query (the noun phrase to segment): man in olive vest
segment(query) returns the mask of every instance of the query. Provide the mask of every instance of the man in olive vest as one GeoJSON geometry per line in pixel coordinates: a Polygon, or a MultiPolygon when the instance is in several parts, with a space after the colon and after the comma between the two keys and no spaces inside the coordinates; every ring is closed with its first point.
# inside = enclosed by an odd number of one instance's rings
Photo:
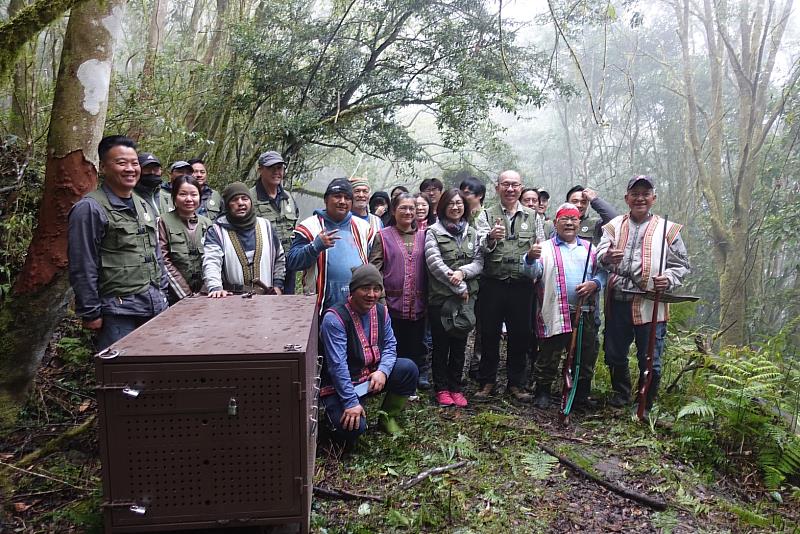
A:
{"type": "Polygon", "coordinates": [[[101,187],[85,196],[73,206],[68,219],[68,252],[70,281],[75,294],[76,314],[82,318],[84,327],[96,333],[97,350],[103,350],[167,308],[166,296],[167,278],[157,240],[156,214],[146,202],[132,191],[140,177],[140,170],[135,143],[125,136],[110,136],[101,140],[98,148],[100,172],[104,178],[101,187]]]}
{"type": "MultiPolygon", "coordinates": [[[[288,253],[291,247],[293,233],[300,212],[290,193],[283,188],[283,180],[285,175],[286,163],[279,152],[273,151],[268,151],[261,154],[258,159],[258,172],[259,178],[250,190],[257,216],[268,219],[277,233],[283,248],[288,253]]],[[[284,284],[284,294],[294,294],[295,286],[295,271],[286,270],[284,284]]]]}
{"type": "Polygon", "coordinates": [[[530,343],[533,287],[523,268],[522,262],[536,239],[536,213],[519,202],[522,186],[521,175],[515,171],[507,170],[498,175],[496,191],[500,203],[487,211],[493,226],[486,239],[484,257],[484,268],[481,279],[480,323],[483,348],[478,378],[481,388],[475,395],[475,399],[485,399],[493,392],[496,381],[499,359],[499,349],[502,325],[506,324],[508,336],[507,349],[507,365],[508,391],[517,401],[531,401],[531,396],[524,391],[526,356],[530,343]]]}
{"type": "Polygon", "coordinates": [[[207,216],[213,222],[219,215],[222,210],[222,198],[219,192],[211,188],[207,182],[207,170],[204,161],[199,158],[194,158],[187,161],[192,166],[192,175],[197,181],[201,188],[200,206],[197,210],[197,215],[207,216]]]}

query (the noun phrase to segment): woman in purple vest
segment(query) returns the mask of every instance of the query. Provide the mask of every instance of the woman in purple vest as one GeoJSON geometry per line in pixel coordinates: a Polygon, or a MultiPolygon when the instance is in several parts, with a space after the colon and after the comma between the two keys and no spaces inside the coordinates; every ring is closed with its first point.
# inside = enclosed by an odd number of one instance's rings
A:
{"type": "Polygon", "coordinates": [[[397,342],[397,356],[408,358],[415,362],[420,370],[421,383],[429,366],[426,361],[427,351],[423,343],[425,328],[426,290],[426,279],[424,249],[425,243],[425,233],[417,231],[414,195],[407,193],[401,193],[392,199],[389,226],[381,230],[375,237],[368,260],[383,273],[386,302],[397,342]]]}

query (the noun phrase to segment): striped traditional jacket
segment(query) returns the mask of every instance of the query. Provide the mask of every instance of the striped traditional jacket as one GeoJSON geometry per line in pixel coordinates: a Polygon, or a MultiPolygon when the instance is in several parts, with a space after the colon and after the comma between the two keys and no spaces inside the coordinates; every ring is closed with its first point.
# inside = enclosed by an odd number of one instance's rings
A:
{"type": "MultiPolygon", "coordinates": [[[[322,313],[322,305],[325,300],[327,261],[327,251],[323,250],[319,255],[316,262],[303,272],[302,279],[305,294],[316,294],[319,307],[322,313]]],[[[358,217],[350,217],[351,229],[359,255],[364,263],[368,263],[369,250],[374,236],[372,228],[368,222],[358,217]]],[[[296,226],[294,231],[312,243],[318,234],[325,228],[323,216],[315,214],[302,221],[296,226]]]]}
{"type": "MultiPolygon", "coordinates": [[[[663,248],[662,237],[664,233],[664,219],[656,215],[651,216],[644,229],[641,237],[630,235],[629,213],[613,219],[603,227],[603,236],[599,245],[597,255],[599,260],[611,248],[625,250],[625,257],[618,266],[608,266],[609,274],[607,298],[614,298],[612,293],[616,291],[621,293],[623,289],[645,291],[653,289],[653,277],[658,274],[661,255],[665,255],[663,274],[669,278],[671,283],[670,291],[681,285],[683,277],[689,272],[688,260],[685,256],[685,247],[680,236],[682,225],[668,222],[666,237],[667,251],[663,248]],[[631,261],[634,256],[641,261],[631,261]]],[[[633,325],[643,325],[652,321],[654,301],[634,295],[631,300],[633,325]]],[[[669,321],[669,307],[667,303],[659,302],[657,322],[669,321]]]]}

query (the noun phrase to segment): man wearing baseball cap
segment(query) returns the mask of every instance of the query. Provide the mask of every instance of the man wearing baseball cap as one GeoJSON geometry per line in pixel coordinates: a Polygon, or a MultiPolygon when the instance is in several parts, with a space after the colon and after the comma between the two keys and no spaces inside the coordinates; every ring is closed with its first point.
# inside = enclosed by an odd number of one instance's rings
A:
{"type": "Polygon", "coordinates": [[[405,405],[409,396],[415,392],[419,371],[412,360],[397,357],[396,342],[387,308],[378,302],[383,292],[383,277],[374,265],[366,264],[353,269],[349,286],[349,296],[343,301],[326,310],[323,315],[320,332],[324,357],[321,378],[320,400],[338,438],[352,445],[366,429],[366,412],[362,403],[365,397],[386,392],[379,417],[379,426],[389,434],[398,434],[401,429],[396,419],[405,405]]]}
{"type": "Polygon", "coordinates": [[[629,180],[625,197],[630,212],[616,217],[603,227],[603,235],[597,250],[597,260],[610,272],[606,296],[606,324],[604,340],[605,362],[609,366],[614,394],[609,402],[612,406],[623,407],[630,401],[631,383],[628,367],[628,355],[631,342],[635,341],[641,382],[646,368],[648,342],[651,328],[656,328],[652,379],[646,402],[648,411],[656,396],[661,377],[661,358],[669,313],[669,304],[659,302],[656,319],[653,325],[654,302],[631,292],[652,291],[671,291],[681,286],[690,269],[686,248],[680,234],[682,226],[670,221],[664,229],[665,219],[650,212],[657,199],[654,182],[651,176],[638,175],[629,180]],[[663,256],[663,271],[658,273],[663,256]]]}
{"type": "MultiPolygon", "coordinates": [[[[299,216],[299,210],[291,194],[283,188],[286,167],[286,163],[281,154],[275,151],[268,151],[261,154],[258,159],[258,179],[250,191],[257,215],[270,221],[278,234],[284,250],[289,251],[291,244],[293,232],[299,216]]],[[[287,270],[284,290],[286,294],[293,294],[295,289],[295,269],[287,270]]]]}
{"type": "Polygon", "coordinates": [[[134,192],[146,201],[156,214],[160,214],[160,192],[162,181],[162,168],[160,160],[153,154],[148,152],[142,152],[138,154],[138,159],[141,172],[140,178],[135,187],[134,192]]]}
{"type": "Polygon", "coordinates": [[[330,182],[324,195],[325,209],[318,209],[309,217],[298,224],[295,228],[291,247],[287,259],[287,269],[294,271],[304,270],[303,281],[305,294],[317,294],[320,312],[347,299],[352,268],[368,263],[369,251],[373,241],[374,233],[369,223],[358,217],[352,216],[353,190],[348,178],[336,178],[330,182]]]}

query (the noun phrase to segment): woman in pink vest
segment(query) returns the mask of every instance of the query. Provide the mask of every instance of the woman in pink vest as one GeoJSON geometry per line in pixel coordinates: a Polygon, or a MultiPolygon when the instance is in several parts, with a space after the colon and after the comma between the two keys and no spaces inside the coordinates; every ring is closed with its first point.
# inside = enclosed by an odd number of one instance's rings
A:
{"type": "Polygon", "coordinates": [[[426,348],[423,343],[425,328],[426,286],[425,259],[424,255],[425,233],[417,230],[416,217],[416,208],[414,196],[408,193],[401,193],[392,199],[389,226],[381,230],[376,236],[371,249],[369,261],[380,270],[384,278],[385,297],[397,343],[397,356],[408,358],[415,362],[420,370],[420,389],[430,386],[426,379],[429,366],[426,348]]]}

